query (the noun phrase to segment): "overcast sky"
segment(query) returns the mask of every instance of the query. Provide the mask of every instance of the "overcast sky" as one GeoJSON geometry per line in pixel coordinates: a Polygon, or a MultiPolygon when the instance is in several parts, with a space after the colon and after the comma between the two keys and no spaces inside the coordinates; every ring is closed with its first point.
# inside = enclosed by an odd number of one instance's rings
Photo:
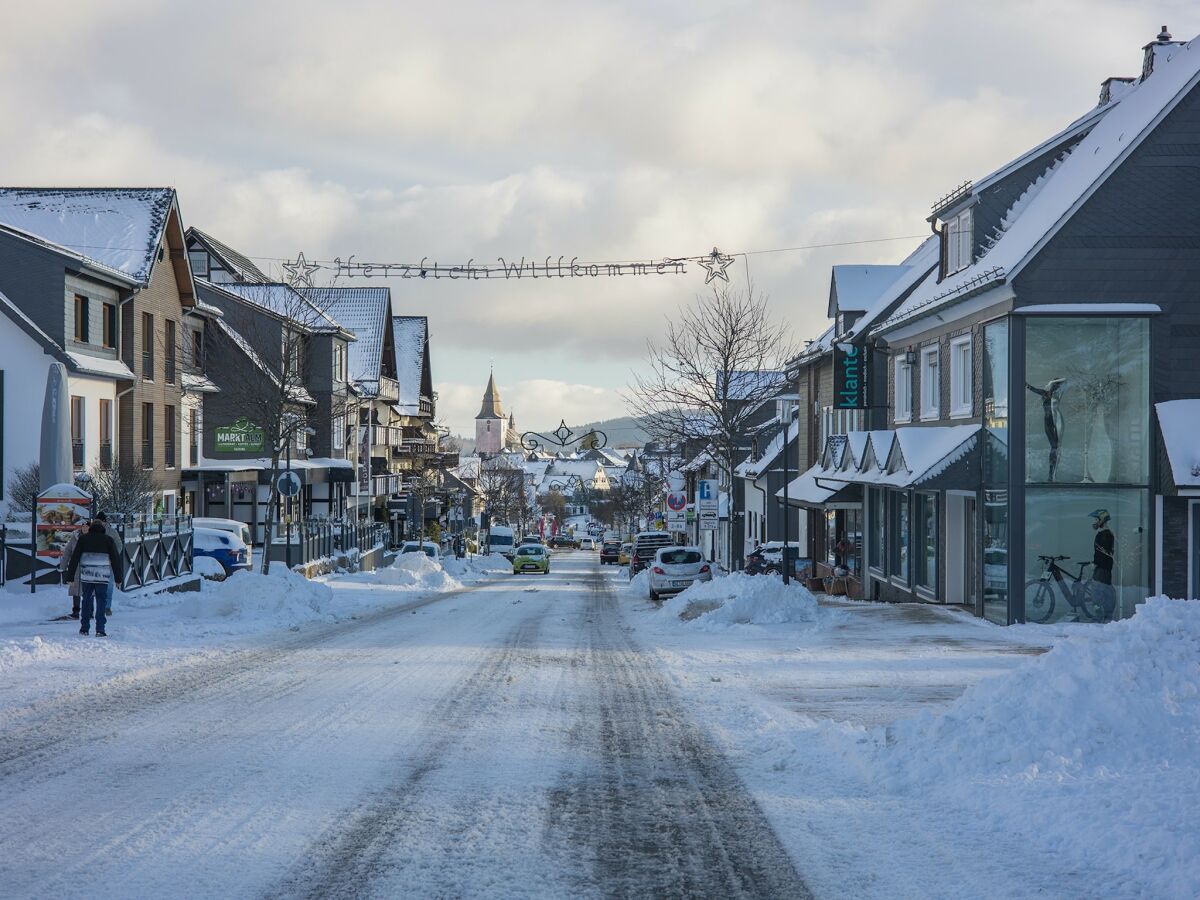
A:
{"type": "MultiPolygon", "coordinates": [[[[0,59],[1,172],[12,185],[175,185],[185,219],[254,257],[269,271],[302,249],[309,259],[458,263],[518,258],[643,259],[857,241],[928,233],[925,215],[935,198],[1003,163],[1093,106],[1103,78],[1140,72],[1140,48],[1167,22],[1176,37],[1191,38],[1200,27],[1195,0],[1075,0],[975,3],[908,0],[813,2],[374,2],[169,2],[165,0],[43,1],[5,7],[0,59]]],[[[440,419],[469,434],[492,360],[505,404],[525,427],[622,415],[621,390],[665,316],[703,289],[703,271],[692,265],[687,275],[536,281],[392,281],[395,310],[430,316],[440,419]]],[[[899,261],[918,241],[914,239],[820,250],[755,254],[730,268],[740,287],[748,274],[802,338],[823,330],[831,264],[899,261]]]]}

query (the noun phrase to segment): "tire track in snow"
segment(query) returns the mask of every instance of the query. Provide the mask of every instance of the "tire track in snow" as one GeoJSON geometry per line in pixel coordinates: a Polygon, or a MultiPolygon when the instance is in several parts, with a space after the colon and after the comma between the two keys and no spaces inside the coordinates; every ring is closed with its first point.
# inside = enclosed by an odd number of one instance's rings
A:
{"type": "Polygon", "coordinates": [[[598,573],[593,576],[591,599],[580,626],[587,700],[582,704],[576,739],[584,767],[571,773],[554,792],[546,834],[566,832],[591,864],[594,884],[579,887],[596,889],[609,897],[812,897],[768,821],[721,752],[689,720],[654,659],[637,647],[623,623],[609,579],[598,573]]]}
{"type": "Polygon", "coordinates": [[[310,898],[359,897],[369,893],[372,883],[395,873],[395,864],[387,859],[404,840],[405,830],[411,826],[428,775],[438,770],[460,736],[487,712],[499,687],[520,667],[537,663],[536,645],[543,621],[550,609],[546,604],[518,624],[500,646],[490,651],[482,663],[435,706],[428,716],[427,730],[433,735],[422,748],[396,759],[401,773],[395,781],[365,798],[348,812],[345,823],[313,843],[312,862],[303,865],[267,896],[271,898],[310,898]]]}

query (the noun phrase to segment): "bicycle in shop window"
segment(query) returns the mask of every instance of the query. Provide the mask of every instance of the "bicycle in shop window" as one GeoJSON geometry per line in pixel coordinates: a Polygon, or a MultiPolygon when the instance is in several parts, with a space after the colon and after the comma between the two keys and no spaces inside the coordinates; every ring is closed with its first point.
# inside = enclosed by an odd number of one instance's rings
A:
{"type": "Polygon", "coordinates": [[[1111,620],[1115,606],[1115,594],[1113,586],[1085,577],[1085,572],[1092,562],[1079,562],[1079,575],[1074,575],[1058,564],[1070,558],[1066,556],[1039,556],[1045,567],[1042,574],[1026,583],[1025,617],[1028,622],[1043,623],[1050,621],[1056,607],[1056,593],[1060,594],[1074,612],[1074,621],[1106,622],[1111,620]]]}

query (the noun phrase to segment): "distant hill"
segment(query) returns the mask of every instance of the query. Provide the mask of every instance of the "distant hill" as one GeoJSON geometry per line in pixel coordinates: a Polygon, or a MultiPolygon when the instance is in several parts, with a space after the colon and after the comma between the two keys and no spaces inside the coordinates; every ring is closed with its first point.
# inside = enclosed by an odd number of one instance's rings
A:
{"type": "MultiPolygon", "coordinates": [[[[633,417],[626,416],[617,418],[568,426],[574,432],[581,437],[593,430],[599,430],[605,433],[607,440],[607,447],[614,448],[624,445],[643,446],[650,438],[633,417]]],[[[459,437],[462,456],[468,456],[474,452],[474,439],[469,437],[459,437]]],[[[558,426],[555,424],[536,429],[548,435],[558,426]]]]}

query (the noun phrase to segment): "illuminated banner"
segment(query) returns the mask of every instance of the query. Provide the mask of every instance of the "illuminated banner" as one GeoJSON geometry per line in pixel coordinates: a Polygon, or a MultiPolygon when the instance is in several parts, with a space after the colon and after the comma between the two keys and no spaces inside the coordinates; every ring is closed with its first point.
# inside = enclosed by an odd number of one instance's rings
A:
{"type": "Polygon", "coordinates": [[[834,409],[867,409],[867,405],[865,349],[852,343],[835,343],[833,356],[834,360],[834,409]]]}

